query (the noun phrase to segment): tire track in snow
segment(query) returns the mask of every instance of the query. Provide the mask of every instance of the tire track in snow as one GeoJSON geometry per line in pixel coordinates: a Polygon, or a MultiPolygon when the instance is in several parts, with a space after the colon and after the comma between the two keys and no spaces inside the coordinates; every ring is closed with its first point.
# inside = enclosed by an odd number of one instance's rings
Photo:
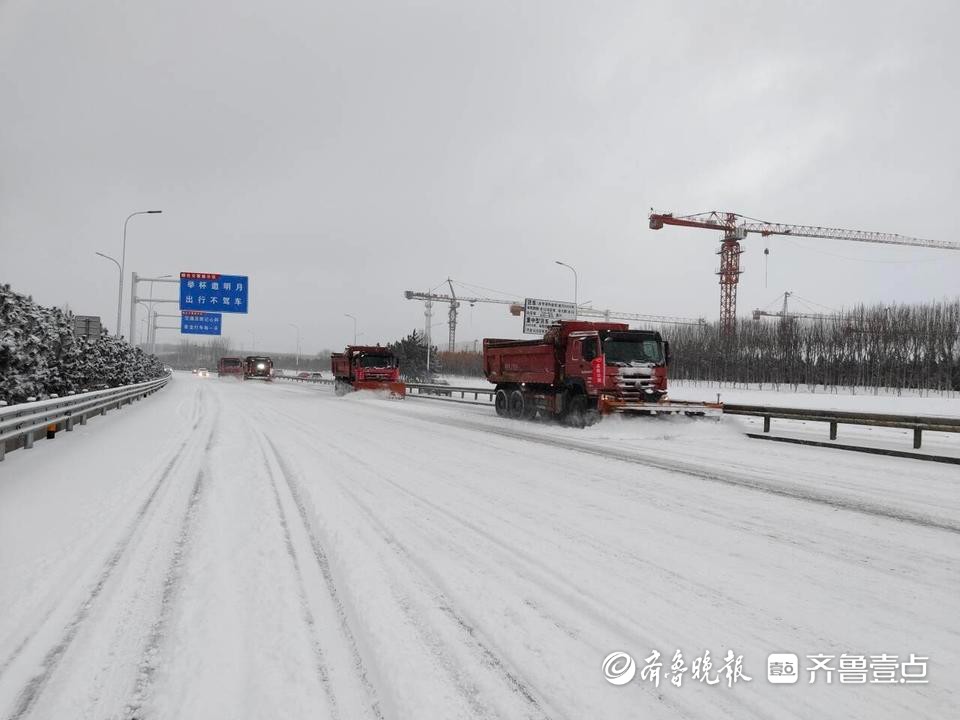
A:
{"type": "Polygon", "coordinates": [[[361,683],[366,690],[371,710],[378,720],[384,720],[378,696],[368,676],[367,670],[359,651],[355,636],[351,628],[341,596],[333,577],[328,558],[314,531],[298,487],[288,467],[270,438],[264,438],[271,449],[283,476],[297,510],[310,543],[313,554],[324,580],[330,598],[334,605],[340,625],[341,632],[346,640],[361,683]]]}
{"type": "Polygon", "coordinates": [[[277,482],[263,443],[262,437],[258,437],[258,443],[268,475],[276,505],[279,521],[282,528],[288,557],[290,558],[297,585],[298,598],[301,609],[301,614],[311,642],[318,676],[328,701],[331,717],[335,720],[339,719],[339,710],[331,683],[325,655],[317,631],[316,620],[310,606],[298,556],[294,546],[286,513],[283,508],[277,482]]]}
{"type": "MultiPolygon", "coordinates": [[[[327,446],[349,460],[351,464],[368,469],[371,475],[391,485],[396,491],[453,522],[457,526],[481,537],[500,551],[508,562],[520,559],[525,564],[525,574],[517,573],[521,577],[537,576],[537,587],[551,589],[557,597],[562,597],[572,609],[579,613],[587,613],[596,620],[607,624],[623,636],[630,636],[629,626],[621,624],[611,625],[606,617],[616,617],[622,612],[620,607],[609,603],[605,597],[586,595],[578,585],[569,583],[565,577],[546,570],[541,562],[517,547],[504,542],[497,536],[383,475],[380,471],[361,458],[337,446],[327,446]],[[606,616],[597,612],[594,605],[606,608],[606,616]]],[[[383,526],[373,515],[369,507],[344,485],[338,482],[339,487],[354,500],[371,520],[383,526]]],[[[400,545],[391,534],[391,539],[387,540],[389,544],[400,545]]],[[[557,618],[550,618],[558,626],[563,625],[557,618]]],[[[307,432],[297,427],[305,436],[310,437],[307,432]]],[[[503,522],[508,524],[511,520],[503,518],[503,522]]]]}
{"type": "MultiPolygon", "coordinates": [[[[338,481],[339,488],[351,498],[386,543],[414,574],[420,577],[437,609],[453,622],[458,629],[469,638],[469,643],[478,655],[482,665],[491,669],[505,682],[512,692],[524,700],[535,714],[526,716],[546,719],[563,716],[557,713],[547,714],[529,683],[519,676],[517,672],[507,667],[505,663],[479,636],[474,627],[456,610],[443,590],[437,586],[430,573],[380,520],[360,498],[338,481]]],[[[479,691],[474,687],[467,687],[464,681],[464,671],[449,666],[449,657],[442,650],[442,640],[422,626],[410,612],[409,603],[400,602],[400,607],[436,657],[447,660],[447,669],[461,693],[478,715],[488,716],[487,707],[480,705],[476,697],[479,691]]]]}
{"type": "MultiPolygon", "coordinates": [[[[36,634],[46,623],[57,607],[55,602],[46,612],[33,630],[27,634],[10,654],[0,665],[0,677],[2,677],[5,671],[14,663],[21,653],[29,644],[36,634]]],[[[179,459],[183,450],[192,439],[189,435],[173,453],[169,463],[161,469],[159,479],[147,499],[140,508],[134,522],[138,523],[146,511],[146,507],[150,504],[166,477],[170,472],[174,463],[179,459]]],[[[190,435],[195,431],[199,423],[195,422],[191,430],[190,435]]]]}
{"type": "MultiPolygon", "coordinates": [[[[175,467],[192,438],[188,437],[180,446],[163,469],[148,496],[138,509],[130,526],[100,570],[97,581],[68,623],[60,638],[46,654],[41,664],[39,672],[29,680],[19,694],[14,711],[9,716],[10,720],[19,720],[29,712],[37,700],[85,621],[89,616],[94,605],[142,524],[156,497],[175,467]]],[[[27,643],[25,640],[14,653],[18,654],[27,643]]],[[[12,657],[4,664],[4,670],[16,658],[12,657]]],[[[195,431],[199,423],[199,419],[193,426],[191,433],[195,431]]]]}
{"type": "MultiPolygon", "coordinates": [[[[144,716],[142,708],[152,688],[160,652],[172,611],[173,605],[181,585],[183,573],[184,557],[188,549],[196,515],[202,493],[205,488],[207,475],[203,467],[197,474],[181,522],[175,545],[164,578],[159,613],[151,628],[138,668],[138,672],[133,696],[124,709],[124,717],[130,720],[141,720],[144,716]]],[[[213,448],[216,429],[210,433],[204,449],[205,454],[213,448]]]]}
{"type": "MultiPolygon", "coordinates": [[[[478,535],[502,553],[504,563],[508,565],[519,559],[523,564],[523,571],[517,570],[518,577],[522,579],[536,578],[535,584],[538,589],[548,589],[577,614],[589,616],[595,622],[612,630],[617,635],[624,638],[634,636],[634,631],[627,625],[610,619],[621,615],[622,608],[609,602],[608,597],[585,594],[579,586],[569,583],[566,577],[545,569],[543,564],[517,547],[506,543],[502,539],[387,477],[370,463],[337,445],[327,443],[327,447],[347,459],[351,465],[367,469],[370,475],[389,484],[403,495],[453,522],[456,526],[478,535]]],[[[435,589],[434,598],[438,608],[474,641],[483,644],[475,629],[454,608],[441,587],[442,583],[431,570],[412,554],[373,512],[371,508],[343,483],[336,481],[340,489],[354,501],[371,523],[378,528],[384,540],[408,566],[415,573],[435,589]]],[[[698,717],[696,710],[686,707],[655,689],[655,699],[683,719],[698,717]]],[[[530,607],[531,611],[566,632],[562,621],[541,607],[530,607]]],[[[745,717],[763,717],[754,710],[741,706],[737,710],[745,717]]],[[[670,644],[658,638],[652,641],[652,646],[670,644]]],[[[317,439],[298,426],[299,431],[312,441],[317,439]]],[[[483,655],[484,665],[490,665],[488,656],[483,655]]],[[[543,708],[537,707],[538,712],[549,718],[543,708]]],[[[554,707],[549,711],[561,716],[554,707]]],[[[461,546],[468,554],[470,547],[461,546]]],[[[637,638],[646,643],[650,638],[637,638]]],[[[492,653],[488,647],[483,648],[492,653]]]]}
{"type": "MultiPolygon", "coordinates": [[[[535,717],[546,719],[563,716],[559,714],[551,716],[544,710],[542,701],[538,699],[530,684],[515,670],[509,668],[504,660],[483,639],[475,628],[461,613],[457,612],[445,594],[422,566],[407,549],[382,523],[357,496],[337,479],[337,486],[346,493],[377,528],[387,543],[433,590],[432,597],[437,607],[467,639],[468,645],[474,648],[482,664],[494,671],[509,688],[529,706],[535,717]]],[[[370,468],[369,464],[341,448],[327,445],[357,465],[370,468]]],[[[487,714],[485,708],[476,705],[476,700],[464,692],[468,702],[482,714],[487,714]]],[[[289,483],[290,471],[284,464],[274,446],[274,451],[289,483]]],[[[433,649],[434,639],[427,637],[427,645],[433,649]]],[[[378,473],[371,470],[372,475],[385,479],[378,473]]],[[[467,689],[458,683],[457,687],[462,690],[467,689]]],[[[407,609],[401,605],[401,609],[406,613],[407,609]]]]}

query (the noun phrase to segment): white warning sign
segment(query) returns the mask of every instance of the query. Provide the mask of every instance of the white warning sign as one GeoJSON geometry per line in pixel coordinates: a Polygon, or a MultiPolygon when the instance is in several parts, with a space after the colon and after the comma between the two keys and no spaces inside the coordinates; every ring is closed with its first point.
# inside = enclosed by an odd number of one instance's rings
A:
{"type": "Polygon", "coordinates": [[[562,320],[574,320],[576,315],[574,303],[542,299],[526,298],[524,305],[524,314],[523,333],[541,335],[552,325],[562,320]]]}

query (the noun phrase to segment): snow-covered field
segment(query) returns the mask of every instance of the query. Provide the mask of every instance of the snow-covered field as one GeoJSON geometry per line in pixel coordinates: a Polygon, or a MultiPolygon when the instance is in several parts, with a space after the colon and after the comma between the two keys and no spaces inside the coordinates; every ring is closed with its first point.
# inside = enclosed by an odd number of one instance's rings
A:
{"type": "Polygon", "coordinates": [[[11,453],[0,466],[0,712],[8,718],[573,718],[945,718],[959,705],[955,667],[960,658],[960,496],[956,466],[748,440],[740,422],[663,418],[609,419],[587,430],[501,420],[488,408],[422,400],[390,401],[365,392],[337,399],[329,387],[241,382],[178,374],[170,387],[149,399],[28,450],[11,453]],[[806,655],[831,654],[920,656],[929,659],[928,683],[890,684],[808,681],[806,655]],[[728,650],[743,657],[744,680],[707,685],[690,677],[694,658],[709,650],[717,673],[728,650]],[[767,682],[767,655],[776,651],[800,655],[801,678],[794,686],[767,682]],[[612,651],[630,652],[638,664],[635,680],[619,687],[605,681],[600,663],[612,651]],[[663,664],[659,687],[639,672],[656,649],[663,664]],[[667,679],[677,649],[688,669],[679,688],[667,679]]]}

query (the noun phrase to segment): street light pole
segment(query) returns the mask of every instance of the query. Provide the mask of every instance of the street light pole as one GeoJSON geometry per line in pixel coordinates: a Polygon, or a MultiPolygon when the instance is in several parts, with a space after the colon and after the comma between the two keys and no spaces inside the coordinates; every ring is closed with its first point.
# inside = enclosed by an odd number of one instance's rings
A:
{"type": "MultiPolygon", "coordinates": [[[[125,218],[123,229],[123,238],[122,253],[120,265],[120,277],[118,293],[117,320],[117,334],[120,335],[121,310],[122,306],[123,288],[123,276],[125,268],[125,252],[127,232],[127,225],[130,219],[136,215],[149,214],[161,214],[162,210],[152,210],[148,211],[139,211],[132,213],[125,218]]],[[[132,336],[132,327],[129,332],[132,336]]]]}
{"type": "MultiPolygon", "coordinates": [[[[151,314],[153,310],[153,301],[154,281],[172,277],[170,274],[166,274],[149,279],[150,283],[149,310],[151,314]]],[[[151,325],[149,320],[150,314],[148,313],[147,333],[146,334],[147,339],[146,342],[150,347],[150,353],[153,354],[153,343],[151,325]]]]}
{"type": "Polygon", "coordinates": [[[555,261],[556,264],[566,267],[572,271],[574,275],[575,290],[574,295],[575,315],[575,319],[577,319],[579,306],[578,303],[578,277],[577,272],[573,266],[563,262],[559,261],[555,261]]]}
{"type": "Polygon", "coordinates": [[[150,327],[152,328],[150,332],[150,354],[155,356],[156,340],[156,334],[158,314],[157,310],[153,310],[151,314],[151,323],[150,327]]]}
{"type": "Polygon", "coordinates": [[[300,331],[299,326],[293,323],[288,323],[288,325],[295,328],[297,333],[296,350],[296,368],[299,372],[300,354],[300,331]]]}
{"type": "MultiPolygon", "coordinates": [[[[114,263],[117,267],[120,274],[120,284],[122,288],[122,268],[120,262],[114,258],[110,256],[100,252],[95,252],[95,254],[101,257],[109,260],[114,263]]],[[[119,339],[120,336],[119,317],[119,311],[118,313],[118,324],[116,328],[116,335],[119,339]]]]}
{"type": "Polygon", "coordinates": [[[350,314],[345,314],[345,316],[351,318],[354,324],[354,333],[353,344],[356,345],[357,341],[357,318],[350,314]]]}

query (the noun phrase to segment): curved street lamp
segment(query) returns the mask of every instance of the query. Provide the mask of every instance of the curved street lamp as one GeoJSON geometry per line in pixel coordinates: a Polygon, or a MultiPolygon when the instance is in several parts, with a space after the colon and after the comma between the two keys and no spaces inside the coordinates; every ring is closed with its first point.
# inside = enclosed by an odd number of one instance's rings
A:
{"type": "Polygon", "coordinates": [[[354,333],[353,344],[356,345],[357,341],[357,318],[350,314],[345,314],[345,316],[351,318],[354,324],[354,333]]]}
{"type": "MultiPolygon", "coordinates": [[[[120,283],[122,288],[122,269],[119,261],[112,257],[103,253],[95,251],[95,254],[101,257],[109,260],[114,263],[117,267],[120,278],[120,283]]],[[[120,335],[119,318],[119,314],[118,313],[118,324],[116,328],[116,335],[119,339],[120,335]]]]}

